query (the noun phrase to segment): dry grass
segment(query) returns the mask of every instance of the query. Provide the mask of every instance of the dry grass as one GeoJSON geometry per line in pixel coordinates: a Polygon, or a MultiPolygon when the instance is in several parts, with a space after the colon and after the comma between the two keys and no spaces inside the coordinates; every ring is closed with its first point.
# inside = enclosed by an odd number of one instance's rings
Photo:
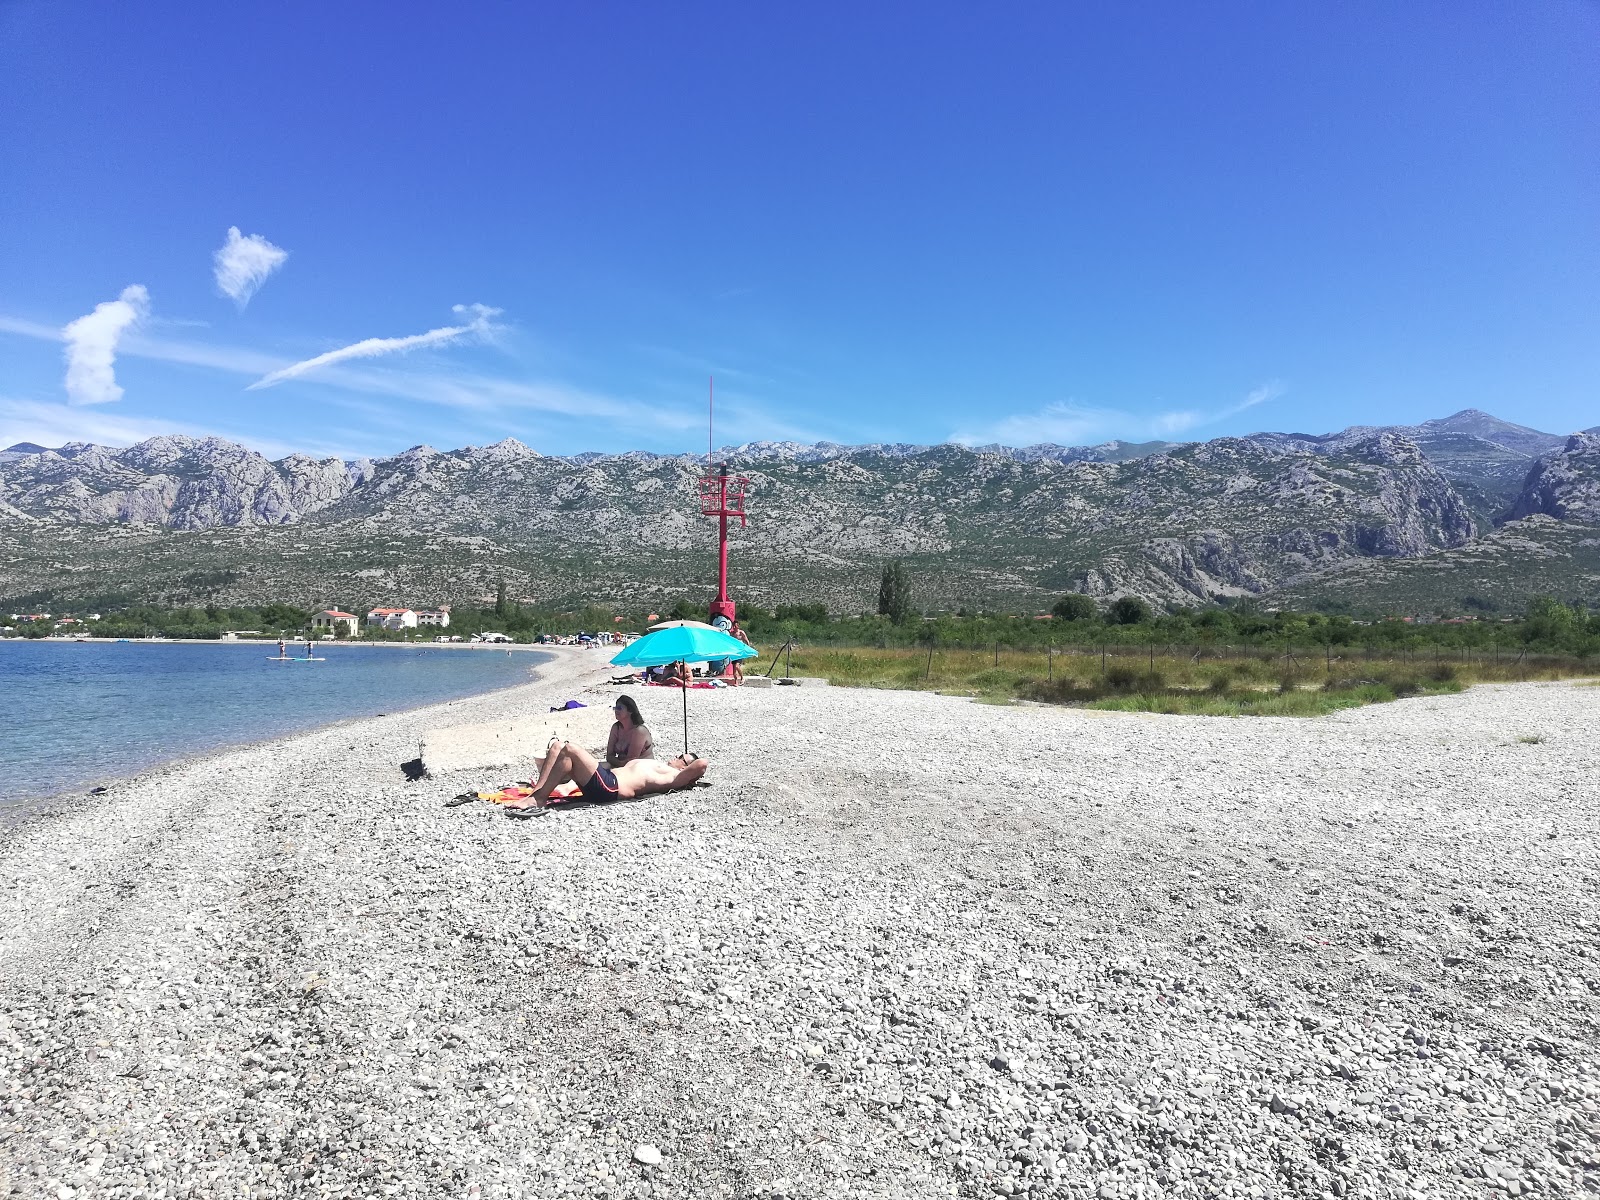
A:
{"type": "Polygon", "coordinates": [[[1273,715],[1308,716],[1415,695],[1455,692],[1472,683],[1567,679],[1592,673],[1592,668],[1575,660],[1459,664],[1440,659],[1267,655],[1227,658],[1186,653],[1175,656],[1127,646],[1062,652],[946,649],[904,648],[798,647],[793,652],[793,672],[827,678],[833,685],[946,692],[1001,702],[1016,698],[1112,710],[1223,716],[1273,715]]]}

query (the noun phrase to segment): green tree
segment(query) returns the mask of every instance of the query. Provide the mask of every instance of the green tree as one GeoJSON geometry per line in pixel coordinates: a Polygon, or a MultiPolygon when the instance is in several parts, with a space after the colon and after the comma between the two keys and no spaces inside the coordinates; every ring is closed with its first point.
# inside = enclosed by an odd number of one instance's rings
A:
{"type": "Polygon", "coordinates": [[[1079,593],[1071,593],[1063,596],[1054,604],[1051,611],[1056,618],[1063,620],[1083,620],[1092,619],[1098,616],[1098,607],[1092,597],[1079,593]]]}
{"type": "Polygon", "coordinates": [[[502,618],[507,615],[507,596],[505,580],[501,578],[497,586],[494,610],[495,615],[502,618]]]}
{"type": "Polygon", "coordinates": [[[1107,618],[1110,623],[1121,625],[1134,625],[1148,623],[1152,617],[1152,611],[1150,605],[1140,597],[1128,595],[1120,597],[1111,604],[1107,611],[1107,618]]]}
{"type": "Polygon", "coordinates": [[[1531,645],[1561,646],[1571,641],[1580,629],[1580,614],[1553,597],[1546,595],[1533,598],[1528,604],[1525,623],[1522,632],[1524,641],[1531,645]]]}
{"type": "Polygon", "coordinates": [[[878,613],[888,617],[896,624],[903,624],[910,618],[913,612],[910,584],[902,561],[896,558],[884,566],[880,581],[878,613]]]}

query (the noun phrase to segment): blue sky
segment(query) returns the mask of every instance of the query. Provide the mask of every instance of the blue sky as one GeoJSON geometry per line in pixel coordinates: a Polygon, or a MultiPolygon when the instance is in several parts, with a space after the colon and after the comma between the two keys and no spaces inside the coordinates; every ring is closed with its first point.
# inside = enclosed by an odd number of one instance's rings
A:
{"type": "Polygon", "coordinates": [[[514,436],[543,451],[703,448],[706,375],[717,375],[719,440],[1092,442],[1419,420],[1473,406],[1559,433],[1600,422],[1600,5],[1579,2],[802,5],[424,5],[403,3],[156,5],[0,1],[0,440],[127,442],[157,431],[216,432],[275,453],[387,454],[422,441],[446,448],[514,436]],[[237,243],[225,296],[214,261],[233,227],[237,243]]]}

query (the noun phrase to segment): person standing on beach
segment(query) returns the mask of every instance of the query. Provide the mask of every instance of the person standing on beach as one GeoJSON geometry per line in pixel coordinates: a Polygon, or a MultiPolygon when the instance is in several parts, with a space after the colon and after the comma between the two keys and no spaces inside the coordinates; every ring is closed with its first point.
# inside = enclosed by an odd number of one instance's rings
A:
{"type": "MultiPolygon", "coordinates": [[[[729,634],[753,649],[753,644],[736,619],[733,619],[729,634]]],[[[736,685],[743,682],[743,672],[739,660],[730,660],[731,666],[732,682],[736,685]]]]}

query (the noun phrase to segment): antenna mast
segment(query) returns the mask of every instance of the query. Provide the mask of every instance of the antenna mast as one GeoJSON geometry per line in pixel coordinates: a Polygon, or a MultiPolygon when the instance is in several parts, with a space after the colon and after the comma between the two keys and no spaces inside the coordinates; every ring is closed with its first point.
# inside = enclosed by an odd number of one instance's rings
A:
{"type": "Polygon", "coordinates": [[[708,445],[707,472],[699,481],[700,512],[704,516],[717,518],[719,523],[718,568],[718,592],[710,607],[712,622],[727,627],[735,620],[736,606],[728,594],[728,526],[730,517],[737,518],[741,527],[746,526],[745,497],[750,480],[742,476],[730,476],[727,463],[716,466],[714,446],[714,376],[708,378],[708,445]]]}

